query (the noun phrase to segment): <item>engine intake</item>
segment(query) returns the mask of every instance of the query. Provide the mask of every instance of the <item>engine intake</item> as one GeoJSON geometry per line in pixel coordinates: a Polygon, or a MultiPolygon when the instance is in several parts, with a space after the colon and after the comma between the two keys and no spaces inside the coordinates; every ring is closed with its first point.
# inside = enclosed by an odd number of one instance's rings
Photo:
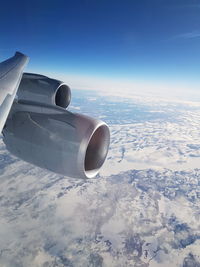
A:
{"type": "Polygon", "coordinates": [[[57,88],[55,96],[55,104],[58,106],[65,108],[67,108],[67,107],[69,104],[71,100],[71,93],[69,88],[66,84],[62,84],[57,88]]]}
{"type": "Polygon", "coordinates": [[[106,124],[101,124],[97,126],[97,127],[94,131],[89,140],[86,151],[85,155],[84,166],[86,176],[89,178],[96,176],[96,175],[103,164],[107,155],[109,142],[109,133],[108,128],[106,124]]]}

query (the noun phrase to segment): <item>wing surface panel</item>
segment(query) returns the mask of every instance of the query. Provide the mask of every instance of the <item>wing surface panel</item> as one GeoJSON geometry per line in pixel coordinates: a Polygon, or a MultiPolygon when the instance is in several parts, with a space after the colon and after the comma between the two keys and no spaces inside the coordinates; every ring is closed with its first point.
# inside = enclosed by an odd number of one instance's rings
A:
{"type": "Polygon", "coordinates": [[[0,64],[0,133],[1,133],[14,100],[18,87],[20,83],[23,72],[24,69],[28,61],[28,57],[18,52],[17,51],[15,55],[14,56],[7,60],[1,63],[0,64]]]}

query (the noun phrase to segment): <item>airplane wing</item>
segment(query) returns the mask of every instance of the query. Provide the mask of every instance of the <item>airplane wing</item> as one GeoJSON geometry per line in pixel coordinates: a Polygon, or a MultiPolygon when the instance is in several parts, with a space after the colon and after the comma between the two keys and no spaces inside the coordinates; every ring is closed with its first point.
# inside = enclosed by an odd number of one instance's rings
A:
{"type": "Polygon", "coordinates": [[[23,72],[24,69],[28,61],[28,57],[22,54],[23,53],[16,52],[14,56],[5,61],[1,63],[0,64],[0,134],[5,124],[5,123],[10,110],[19,86],[23,72]]]}

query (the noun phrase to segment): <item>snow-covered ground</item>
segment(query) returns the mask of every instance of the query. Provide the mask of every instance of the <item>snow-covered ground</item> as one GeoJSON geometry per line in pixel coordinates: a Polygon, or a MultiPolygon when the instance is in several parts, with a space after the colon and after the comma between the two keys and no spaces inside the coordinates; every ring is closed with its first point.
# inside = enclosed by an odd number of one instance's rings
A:
{"type": "Polygon", "coordinates": [[[0,138],[0,266],[99,266],[117,267],[132,266],[200,266],[200,135],[200,106],[196,103],[174,102],[141,98],[123,99],[118,97],[104,96],[96,93],[76,90],[74,94],[71,110],[75,112],[82,112],[93,116],[100,117],[109,124],[111,131],[111,145],[107,160],[98,178],[84,181],[71,179],[41,169],[24,162],[12,156],[6,149],[0,138]]]}

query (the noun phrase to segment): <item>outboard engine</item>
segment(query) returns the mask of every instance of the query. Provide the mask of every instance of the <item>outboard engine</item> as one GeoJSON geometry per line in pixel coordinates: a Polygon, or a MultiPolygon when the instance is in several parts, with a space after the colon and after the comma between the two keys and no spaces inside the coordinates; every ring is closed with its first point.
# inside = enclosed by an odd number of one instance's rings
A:
{"type": "Polygon", "coordinates": [[[18,99],[22,100],[33,101],[38,103],[42,103],[52,105],[56,105],[65,108],[67,108],[70,103],[71,99],[71,91],[69,87],[64,83],[61,81],[49,78],[45,76],[37,74],[28,73],[24,73],[22,77],[22,79],[17,92],[18,99]]]}
{"type": "Polygon", "coordinates": [[[96,176],[104,162],[106,158],[108,151],[110,139],[109,127],[103,122],[84,115],[70,112],[66,110],[71,100],[71,92],[69,87],[60,81],[49,78],[41,75],[35,74],[24,73],[18,90],[17,101],[14,102],[5,126],[3,130],[3,140],[8,150],[19,158],[43,168],[50,170],[57,173],[76,178],[92,178],[96,176]]]}

